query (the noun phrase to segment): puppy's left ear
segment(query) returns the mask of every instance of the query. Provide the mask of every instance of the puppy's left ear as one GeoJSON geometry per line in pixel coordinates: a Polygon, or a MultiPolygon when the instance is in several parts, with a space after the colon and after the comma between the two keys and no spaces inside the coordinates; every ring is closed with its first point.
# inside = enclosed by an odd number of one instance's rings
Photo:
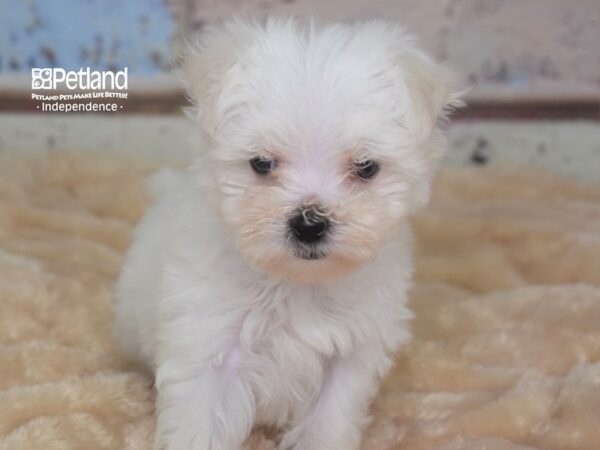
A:
{"type": "Polygon", "coordinates": [[[392,26],[393,45],[392,43],[393,64],[398,72],[400,94],[398,107],[402,113],[401,123],[410,141],[409,145],[414,150],[410,153],[411,163],[411,172],[416,180],[410,196],[409,207],[414,211],[427,204],[429,199],[432,179],[436,168],[446,149],[446,143],[440,125],[445,122],[449,113],[455,108],[465,106],[461,98],[464,93],[457,78],[451,70],[442,64],[437,63],[425,53],[419,49],[415,39],[400,28],[392,26]]]}
{"type": "Polygon", "coordinates": [[[449,68],[432,60],[429,56],[417,49],[407,46],[399,55],[411,108],[406,115],[405,124],[417,141],[422,142],[428,140],[436,130],[436,127],[447,119],[448,114],[453,110],[465,106],[461,99],[465,91],[460,89],[458,79],[449,68]]]}

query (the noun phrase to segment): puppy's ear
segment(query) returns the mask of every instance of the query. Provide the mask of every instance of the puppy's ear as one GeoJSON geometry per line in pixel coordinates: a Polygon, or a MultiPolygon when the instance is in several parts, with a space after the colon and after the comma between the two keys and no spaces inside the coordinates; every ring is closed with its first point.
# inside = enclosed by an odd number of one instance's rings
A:
{"type": "Polygon", "coordinates": [[[448,68],[435,62],[426,55],[418,50],[411,49],[402,56],[405,72],[405,82],[410,105],[405,118],[405,125],[415,143],[422,170],[420,182],[416,183],[415,188],[411,196],[410,207],[412,211],[418,210],[429,202],[432,181],[436,169],[446,150],[446,141],[441,130],[441,125],[447,121],[448,114],[454,109],[465,106],[461,99],[463,93],[458,88],[457,78],[448,68]]]}
{"type": "Polygon", "coordinates": [[[409,201],[410,210],[414,211],[427,204],[434,172],[446,149],[446,143],[439,126],[444,123],[450,111],[464,105],[461,99],[464,93],[457,78],[450,69],[436,62],[425,53],[419,49],[416,39],[396,25],[387,23],[381,34],[391,54],[390,59],[398,81],[396,93],[399,94],[397,101],[402,116],[400,120],[402,127],[406,130],[413,149],[411,172],[416,180],[409,201]]]}
{"type": "Polygon", "coordinates": [[[443,65],[435,62],[427,55],[413,46],[412,39],[408,38],[405,45],[398,53],[397,57],[402,71],[411,105],[410,111],[406,114],[406,125],[418,141],[428,140],[439,124],[444,121],[453,109],[465,106],[461,98],[465,90],[459,89],[458,79],[450,69],[443,65]]]}
{"type": "Polygon", "coordinates": [[[205,131],[212,135],[218,122],[219,112],[219,98],[226,90],[231,88],[231,79],[235,72],[240,70],[239,66],[240,58],[243,52],[253,41],[257,34],[259,27],[252,23],[233,20],[220,25],[208,28],[192,39],[187,44],[183,56],[183,77],[188,97],[195,107],[192,111],[193,115],[199,118],[205,131]]]}
{"type": "Polygon", "coordinates": [[[403,125],[420,141],[428,140],[440,119],[444,119],[451,109],[464,105],[460,99],[463,93],[459,88],[459,82],[450,69],[432,60],[425,52],[421,51],[414,36],[408,33],[400,25],[380,20],[373,20],[356,24],[356,33],[365,36],[365,41],[370,43],[375,48],[382,46],[398,81],[395,92],[398,97],[397,102],[403,116],[403,125]]]}

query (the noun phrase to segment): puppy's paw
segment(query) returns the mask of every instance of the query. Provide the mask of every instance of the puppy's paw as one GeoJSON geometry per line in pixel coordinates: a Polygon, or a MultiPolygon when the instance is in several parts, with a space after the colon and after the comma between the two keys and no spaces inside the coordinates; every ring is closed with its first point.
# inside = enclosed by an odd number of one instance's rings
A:
{"type": "Polygon", "coordinates": [[[359,450],[361,439],[361,432],[359,427],[349,426],[339,434],[325,427],[313,427],[310,429],[306,429],[299,433],[295,429],[285,434],[279,446],[279,450],[359,450]]]}

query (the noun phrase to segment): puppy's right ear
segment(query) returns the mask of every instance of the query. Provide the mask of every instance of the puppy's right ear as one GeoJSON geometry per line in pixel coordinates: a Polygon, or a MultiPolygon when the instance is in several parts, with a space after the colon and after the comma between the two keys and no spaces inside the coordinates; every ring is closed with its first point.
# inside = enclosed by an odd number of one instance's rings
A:
{"type": "Polygon", "coordinates": [[[208,28],[192,39],[187,44],[183,56],[183,77],[188,97],[194,106],[191,114],[199,119],[202,126],[209,135],[213,135],[223,112],[219,104],[219,100],[224,92],[232,88],[235,81],[235,72],[240,70],[238,66],[243,52],[256,37],[258,27],[250,23],[233,20],[220,25],[208,28]]]}

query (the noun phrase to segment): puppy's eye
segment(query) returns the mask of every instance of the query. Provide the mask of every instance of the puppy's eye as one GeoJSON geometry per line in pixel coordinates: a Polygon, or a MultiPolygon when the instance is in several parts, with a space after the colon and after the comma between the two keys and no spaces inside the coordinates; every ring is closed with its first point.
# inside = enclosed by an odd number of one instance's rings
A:
{"type": "Polygon", "coordinates": [[[362,161],[358,161],[354,162],[354,173],[360,178],[366,180],[372,178],[379,172],[380,168],[379,164],[375,161],[369,160],[362,161]]]}
{"type": "Polygon", "coordinates": [[[252,168],[257,174],[262,175],[266,175],[273,171],[276,165],[274,160],[267,158],[258,156],[253,158],[249,161],[252,168]]]}

